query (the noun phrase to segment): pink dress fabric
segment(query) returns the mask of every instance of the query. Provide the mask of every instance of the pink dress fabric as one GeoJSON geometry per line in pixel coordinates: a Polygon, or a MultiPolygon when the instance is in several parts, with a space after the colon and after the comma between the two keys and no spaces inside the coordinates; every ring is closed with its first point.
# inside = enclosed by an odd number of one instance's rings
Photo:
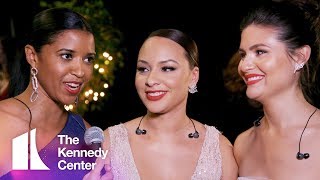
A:
{"type": "MultiPolygon", "coordinates": [[[[110,147],[109,151],[111,159],[112,172],[114,176],[114,180],[139,180],[141,179],[138,173],[137,167],[136,167],[129,142],[127,130],[123,124],[119,124],[108,128],[110,136],[110,147]]],[[[219,136],[220,132],[216,128],[212,126],[205,125],[206,130],[205,139],[202,148],[195,171],[190,179],[195,180],[220,180],[222,175],[222,161],[221,154],[219,146],[219,136]]]]}

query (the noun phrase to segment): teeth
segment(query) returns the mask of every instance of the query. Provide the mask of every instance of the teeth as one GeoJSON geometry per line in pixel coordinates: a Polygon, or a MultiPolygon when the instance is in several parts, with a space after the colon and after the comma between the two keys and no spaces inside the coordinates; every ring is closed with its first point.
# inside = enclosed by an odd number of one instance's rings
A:
{"type": "Polygon", "coordinates": [[[80,85],[81,84],[71,83],[65,83],[72,88],[78,88],[80,85]]]}
{"type": "Polygon", "coordinates": [[[260,76],[256,76],[248,78],[248,81],[252,81],[262,79],[264,77],[260,76]]]}
{"type": "Polygon", "coordinates": [[[148,95],[153,96],[158,96],[164,94],[166,92],[151,92],[153,93],[148,93],[148,95]]]}

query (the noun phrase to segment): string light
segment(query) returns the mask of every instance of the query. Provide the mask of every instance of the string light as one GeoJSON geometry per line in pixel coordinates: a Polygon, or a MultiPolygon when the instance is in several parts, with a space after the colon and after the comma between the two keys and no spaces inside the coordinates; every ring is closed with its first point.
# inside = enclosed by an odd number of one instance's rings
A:
{"type": "MultiPolygon", "coordinates": [[[[99,92],[94,92],[92,88],[87,87],[88,90],[84,91],[85,92],[83,94],[85,98],[84,102],[87,106],[93,99],[93,101],[97,101],[99,100],[98,96],[102,97],[101,98],[105,97],[105,92],[101,91],[103,92],[97,93],[99,92]]],[[[107,60],[104,61],[104,64],[107,65],[108,65],[113,58],[109,53],[105,52],[103,52],[102,56],[106,58],[107,60]]],[[[98,64],[94,64],[94,66],[93,66],[96,71],[97,69],[100,74],[104,74],[106,73],[105,69],[98,64]]],[[[64,108],[68,111],[72,111],[74,108],[74,106],[72,105],[65,105],[64,108]]],[[[109,84],[107,83],[103,83],[103,88],[101,89],[107,89],[109,86],[109,84]]]]}

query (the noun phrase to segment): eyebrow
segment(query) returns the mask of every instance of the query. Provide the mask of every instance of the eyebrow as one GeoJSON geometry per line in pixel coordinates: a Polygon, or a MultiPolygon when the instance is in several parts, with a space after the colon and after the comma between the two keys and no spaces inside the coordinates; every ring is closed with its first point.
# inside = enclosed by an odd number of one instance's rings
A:
{"type": "Polygon", "coordinates": [[[70,49],[62,48],[61,50],[60,48],[57,52],[65,51],[72,52],[72,53],[76,51],[70,49]]]}
{"type": "MultiPolygon", "coordinates": [[[[69,49],[64,48],[60,49],[56,52],[67,51],[72,53],[76,52],[74,50],[70,49],[69,49]]],[[[93,53],[88,53],[89,56],[96,56],[96,52],[91,52],[93,53]]]]}
{"type": "MultiPolygon", "coordinates": [[[[249,46],[249,50],[252,50],[257,48],[261,46],[264,46],[270,48],[270,47],[264,44],[260,43],[258,44],[256,44],[250,47],[249,46]]],[[[238,48],[240,49],[237,51],[245,52],[242,48],[238,48]]]]}
{"type": "MultiPolygon", "coordinates": [[[[164,64],[170,62],[172,62],[176,64],[178,64],[180,63],[172,59],[167,59],[169,60],[160,61],[160,64],[164,64]]],[[[147,61],[139,59],[138,62],[144,63],[145,64],[149,64],[147,61]]]]}

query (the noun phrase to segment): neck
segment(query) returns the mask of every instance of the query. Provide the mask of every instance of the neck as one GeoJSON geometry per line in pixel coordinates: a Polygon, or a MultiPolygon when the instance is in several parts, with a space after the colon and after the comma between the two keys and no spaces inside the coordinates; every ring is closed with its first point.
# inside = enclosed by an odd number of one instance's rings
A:
{"type": "Polygon", "coordinates": [[[270,98],[268,101],[263,103],[263,109],[265,118],[264,119],[268,124],[270,126],[283,129],[283,128],[294,127],[296,126],[299,127],[303,126],[305,123],[306,116],[310,114],[313,110],[314,112],[315,107],[310,104],[302,97],[298,95],[294,96],[290,95],[291,96],[287,96],[283,95],[284,96],[274,98],[270,98]]]}
{"type": "Polygon", "coordinates": [[[28,87],[24,92],[17,96],[16,97],[25,103],[31,111],[33,119],[32,120],[32,125],[49,127],[51,124],[53,128],[55,126],[60,126],[60,123],[64,123],[66,121],[62,121],[67,118],[67,113],[63,106],[60,106],[57,104],[47,96],[38,89],[39,93],[39,95],[36,101],[32,102],[30,101],[30,97],[32,93],[32,87],[28,86],[28,87]]]}
{"type": "MultiPolygon", "coordinates": [[[[48,95],[43,89],[39,83],[39,86],[37,90],[38,92],[38,97],[39,95],[38,99],[40,96],[42,100],[46,100],[45,99],[52,101],[52,100],[48,95]]],[[[28,86],[24,92],[25,93],[29,94],[28,95],[29,98],[31,96],[33,91],[32,85],[31,81],[28,86]]]]}
{"type": "Polygon", "coordinates": [[[154,132],[164,132],[162,131],[169,132],[176,132],[186,127],[190,124],[190,120],[188,116],[186,114],[180,115],[173,115],[161,114],[163,115],[152,114],[148,113],[143,119],[141,123],[141,126],[154,132]]]}
{"type": "Polygon", "coordinates": [[[186,129],[189,131],[186,137],[193,138],[197,138],[200,136],[198,131],[197,130],[193,121],[193,120],[185,115],[185,116],[186,118],[182,118],[181,119],[178,123],[171,118],[171,120],[170,125],[165,123],[169,121],[163,119],[159,119],[159,117],[156,118],[151,116],[147,114],[146,117],[150,119],[145,121],[144,125],[142,124],[145,117],[144,115],[141,119],[140,119],[138,127],[136,129],[135,133],[138,135],[143,135],[148,134],[148,131],[151,131],[151,133],[157,134],[157,138],[161,134],[167,137],[168,136],[174,135],[176,137],[177,134],[181,132],[182,133],[186,133],[186,129]],[[165,126],[161,125],[159,129],[159,122],[160,120],[161,124],[166,124],[166,125],[165,126]],[[188,121],[189,122],[185,122],[185,121],[187,117],[188,121]],[[189,126],[189,125],[191,121],[192,127],[189,126]]]}

